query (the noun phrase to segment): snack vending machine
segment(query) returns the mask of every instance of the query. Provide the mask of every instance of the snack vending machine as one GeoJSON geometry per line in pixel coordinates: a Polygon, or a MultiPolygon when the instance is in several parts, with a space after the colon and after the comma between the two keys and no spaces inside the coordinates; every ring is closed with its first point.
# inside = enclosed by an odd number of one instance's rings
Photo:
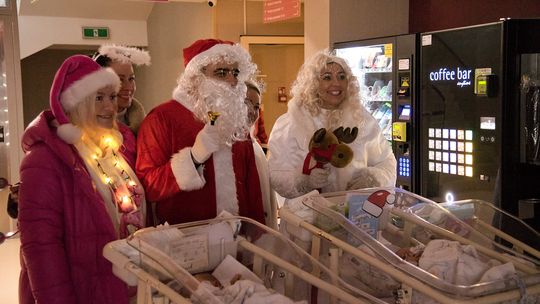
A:
{"type": "Polygon", "coordinates": [[[418,42],[417,35],[413,34],[372,39],[368,40],[335,43],[334,48],[337,55],[347,60],[359,82],[361,102],[378,122],[383,134],[393,149],[397,162],[397,186],[416,193],[419,177],[418,173],[417,122],[416,113],[417,101],[417,56],[418,42]]]}
{"type": "MultiPolygon", "coordinates": [[[[480,199],[495,203],[505,211],[520,217],[538,229],[540,215],[533,212],[526,215],[520,214],[520,208],[540,197],[540,78],[540,20],[516,20],[512,19],[489,24],[421,34],[420,61],[420,141],[421,195],[441,202],[466,199],[480,199]]],[[[539,206],[529,205],[530,212],[539,206]]]]}

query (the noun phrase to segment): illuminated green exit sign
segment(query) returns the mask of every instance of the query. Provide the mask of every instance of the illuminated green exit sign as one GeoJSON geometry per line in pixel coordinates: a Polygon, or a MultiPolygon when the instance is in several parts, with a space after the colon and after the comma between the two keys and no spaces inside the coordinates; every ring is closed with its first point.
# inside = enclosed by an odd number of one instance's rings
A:
{"type": "Polygon", "coordinates": [[[83,27],[82,30],[84,39],[109,39],[109,28],[105,27],[83,27]]]}

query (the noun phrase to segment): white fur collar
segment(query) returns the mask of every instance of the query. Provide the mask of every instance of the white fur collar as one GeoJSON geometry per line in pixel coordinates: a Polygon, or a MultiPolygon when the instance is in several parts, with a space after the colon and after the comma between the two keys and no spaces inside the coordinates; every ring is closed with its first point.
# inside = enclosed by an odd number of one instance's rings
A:
{"type": "Polygon", "coordinates": [[[194,111],[194,107],[195,101],[193,97],[189,95],[179,87],[176,87],[173,92],[172,98],[175,100],[192,112],[194,111]]]}
{"type": "Polygon", "coordinates": [[[218,151],[213,153],[213,158],[216,189],[216,202],[217,214],[219,214],[225,210],[235,215],[239,215],[239,208],[237,194],[235,173],[234,172],[232,151],[230,147],[223,147],[218,151]]]}

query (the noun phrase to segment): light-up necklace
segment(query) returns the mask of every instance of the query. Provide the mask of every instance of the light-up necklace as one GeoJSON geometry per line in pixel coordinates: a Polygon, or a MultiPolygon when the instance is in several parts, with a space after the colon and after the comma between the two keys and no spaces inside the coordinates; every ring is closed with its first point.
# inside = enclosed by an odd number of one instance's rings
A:
{"type": "Polygon", "coordinates": [[[145,216],[144,218],[145,203],[144,191],[133,171],[129,166],[123,157],[116,152],[119,146],[117,142],[111,137],[106,136],[102,137],[102,143],[103,149],[98,148],[90,139],[83,137],[82,141],[76,146],[81,156],[85,162],[100,193],[106,203],[108,212],[117,228],[120,237],[123,238],[138,229],[144,227],[145,216]]]}

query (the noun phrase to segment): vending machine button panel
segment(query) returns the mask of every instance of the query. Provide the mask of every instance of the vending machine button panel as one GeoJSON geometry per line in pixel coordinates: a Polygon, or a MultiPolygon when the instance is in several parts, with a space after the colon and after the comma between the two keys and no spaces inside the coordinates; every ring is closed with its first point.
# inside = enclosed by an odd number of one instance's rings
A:
{"type": "Polygon", "coordinates": [[[401,157],[400,156],[398,163],[398,170],[399,176],[406,177],[410,177],[411,173],[410,160],[409,158],[401,157]]]}
{"type": "Polygon", "coordinates": [[[474,134],[473,130],[465,130],[441,128],[428,128],[428,171],[463,176],[472,177],[474,173],[474,143],[473,145],[474,134]]]}

